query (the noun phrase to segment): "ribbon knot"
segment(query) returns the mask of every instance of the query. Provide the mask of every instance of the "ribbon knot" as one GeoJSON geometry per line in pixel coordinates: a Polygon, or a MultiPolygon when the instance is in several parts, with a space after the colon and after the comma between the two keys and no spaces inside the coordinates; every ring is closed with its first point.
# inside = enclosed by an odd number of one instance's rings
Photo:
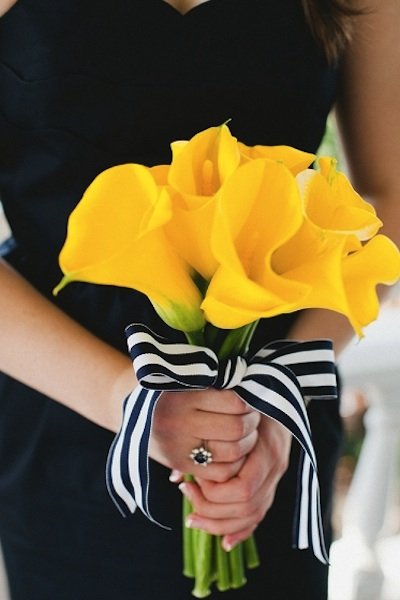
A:
{"type": "Polygon", "coordinates": [[[244,357],[238,356],[231,359],[219,359],[217,376],[212,386],[218,389],[233,389],[241,382],[247,370],[247,363],[244,357]]]}
{"type": "Polygon", "coordinates": [[[333,348],[330,340],[315,340],[304,342],[281,340],[268,344],[247,360],[241,356],[220,361],[212,349],[186,344],[170,344],[143,325],[133,324],[126,329],[128,347],[139,384],[125,401],[122,426],[110,449],[106,470],[107,490],[123,516],[135,512],[137,505],[151,521],[157,523],[150,513],[148,500],[149,486],[148,450],[154,408],[163,391],[215,388],[232,389],[250,406],[264,415],[281,423],[298,441],[302,449],[299,470],[299,480],[293,534],[294,547],[312,548],[316,557],[324,563],[328,562],[323,535],[316,461],[306,407],[306,400],[335,398],[337,394],[333,348]]]}

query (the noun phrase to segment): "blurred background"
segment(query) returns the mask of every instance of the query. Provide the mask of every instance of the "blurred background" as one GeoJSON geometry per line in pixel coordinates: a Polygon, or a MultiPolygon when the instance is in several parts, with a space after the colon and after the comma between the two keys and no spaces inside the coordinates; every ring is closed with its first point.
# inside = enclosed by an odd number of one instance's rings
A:
{"type": "MultiPolygon", "coordinates": [[[[400,600],[400,366],[400,289],[395,287],[387,301],[382,305],[380,318],[365,330],[365,339],[353,341],[341,357],[339,363],[344,385],[342,404],[342,411],[345,433],[341,458],[337,470],[335,484],[334,513],[333,517],[335,538],[331,553],[331,567],[329,600],[400,600]]],[[[334,156],[338,159],[340,169],[346,171],[336,133],[334,118],[330,116],[324,139],[318,154],[334,156]]],[[[0,600],[8,600],[7,583],[2,565],[0,549],[0,600]]],[[[6,238],[9,232],[0,204],[0,240],[6,238]]]]}

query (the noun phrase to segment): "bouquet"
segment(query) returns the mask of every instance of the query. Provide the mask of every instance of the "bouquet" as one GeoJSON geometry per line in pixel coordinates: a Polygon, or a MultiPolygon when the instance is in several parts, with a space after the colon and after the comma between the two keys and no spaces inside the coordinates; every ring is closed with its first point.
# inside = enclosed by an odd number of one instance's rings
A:
{"type": "MultiPolygon", "coordinates": [[[[360,338],[364,327],[377,317],[379,304],[376,292],[377,283],[393,284],[400,276],[400,255],[395,245],[378,231],[382,224],[371,205],[359,196],[331,157],[319,158],[317,170],[309,168],[316,156],[288,146],[248,146],[234,138],[226,124],[200,132],[188,141],[173,141],[171,164],[149,167],[137,164],[120,164],[103,172],[94,180],[70,216],[66,241],[59,257],[64,276],[54,293],[73,280],[137,289],[148,297],[162,320],[185,335],[188,344],[171,344],[141,323],[127,327],[128,344],[139,384],[125,402],[123,423],[111,449],[107,469],[107,483],[111,496],[123,514],[133,513],[137,505],[153,521],[149,508],[147,455],[152,415],[157,401],[163,390],[214,387],[234,389],[245,402],[263,414],[279,421],[295,435],[303,451],[295,523],[295,545],[300,548],[311,547],[319,560],[327,562],[321,525],[315,457],[305,403],[308,399],[335,396],[333,345],[327,340],[304,342],[277,341],[249,356],[250,341],[258,320],[307,308],[325,308],[345,315],[360,338]]],[[[220,591],[245,584],[244,566],[253,567],[259,563],[253,538],[226,554],[218,537],[184,528],[184,574],[195,578],[194,596],[206,597],[214,580],[220,591]]],[[[207,449],[199,447],[197,461],[208,463],[207,449]]],[[[184,516],[192,509],[184,500],[184,516]]]]}

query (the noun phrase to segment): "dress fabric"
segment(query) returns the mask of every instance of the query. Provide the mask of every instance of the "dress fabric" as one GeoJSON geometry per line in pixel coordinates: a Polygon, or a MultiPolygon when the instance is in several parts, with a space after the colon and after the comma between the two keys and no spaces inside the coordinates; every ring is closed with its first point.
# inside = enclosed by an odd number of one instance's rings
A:
{"type": "MultiPolygon", "coordinates": [[[[67,217],[97,173],[115,164],[137,162],[149,165],[170,162],[170,141],[189,138],[198,131],[229,120],[232,133],[247,144],[288,144],[310,152],[316,151],[324,131],[326,117],[335,99],[336,71],[329,67],[307,28],[299,0],[209,0],[183,16],[162,0],[19,0],[0,21],[0,193],[15,243],[5,258],[48,297],[61,276],[56,259],[65,237],[67,217]]],[[[152,462],[150,503],[154,517],[172,527],[171,533],[151,524],[139,512],[124,520],[109,498],[104,483],[104,465],[114,435],[8,377],[0,376],[0,534],[14,600],[182,600],[190,598],[192,583],[181,575],[181,494],[168,480],[168,470],[152,462]]],[[[274,505],[256,532],[262,565],[250,573],[245,589],[224,593],[227,599],[322,600],[326,597],[327,569],[308,552],[291,549],[291,532],[296,484],[298,447],[294,441],[290,468],[280,483],[274,505]]],[[[144,322],[174,339],[174,332],[167,330],[143,295],[126,289],[72,283],[53,301],[97,335],[125,352],[124,327],[132,321],[144,322]]],[[[336,401],[311,402],[310,413],[319,465],[323,507],[328,543],[332,477],[340,441],[340,421],[336,401]]],[[[284,336],[294,316],[264,320],[256,333],[255,347],[284,336]]]]}

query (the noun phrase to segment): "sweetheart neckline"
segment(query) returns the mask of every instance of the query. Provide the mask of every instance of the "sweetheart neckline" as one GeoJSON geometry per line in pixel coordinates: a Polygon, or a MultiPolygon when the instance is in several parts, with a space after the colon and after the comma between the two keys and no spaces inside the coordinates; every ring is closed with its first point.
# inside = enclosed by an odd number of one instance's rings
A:
{"type": "Polygon", "coordinates": [[[156,0],[157,3],[165,5],[168,8],[179,18],[184,18],[189,16],[193,13],[207,5],[210,5],[217,2],[217,0],[207,0],[195,5],[188,10],[184,12],[179,11],[177,8],[165,0],[156,0]]]}

